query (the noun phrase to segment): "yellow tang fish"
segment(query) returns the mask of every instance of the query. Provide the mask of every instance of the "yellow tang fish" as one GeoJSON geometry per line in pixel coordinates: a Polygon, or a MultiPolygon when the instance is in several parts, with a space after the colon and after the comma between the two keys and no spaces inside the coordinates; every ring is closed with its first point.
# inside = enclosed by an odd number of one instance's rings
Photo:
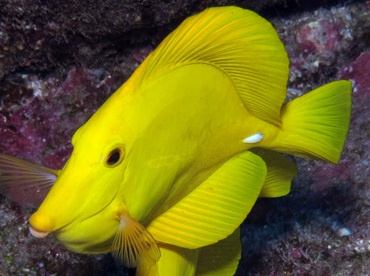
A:
{"type": "Polygon", "coordinates": [[[38,209],[30,218],[30,231],[36,237],[44,237],[52,233],[70,250],[82,253],[98,253],[111,252],[127,266],[137,268],[137,275],[231,275],[235,272],[240,256],[239,226],[248,214],[258,197],[274,197],[288,194],[290,183],[296,172],[295,166],[278,152],[338,163],[349,125],[351,102],[351,83],[347,81],[336,81],[314,90],[284,105],[289,67],[288,57],[283,45],[271,24],[253,12],[236,7],[220,7],[208,9],[187,19],[152,52],[133,74],[72,137],[73,153],[61,171],[54,171],[3,155],[0,158],[0,180],[3,188],[54,184],[38,209]]]}

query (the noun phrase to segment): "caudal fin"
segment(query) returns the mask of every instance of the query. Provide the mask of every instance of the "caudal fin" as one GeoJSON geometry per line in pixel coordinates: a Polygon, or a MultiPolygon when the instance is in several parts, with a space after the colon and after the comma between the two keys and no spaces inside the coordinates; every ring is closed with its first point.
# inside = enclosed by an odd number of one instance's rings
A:
{"type": "Polygon", "coordinates": [[[50,169],[42,166],[3,154],[0,154],[0,193],[7,195],[14,201],[24,206],[33,205],[38,206],[43,200],[58,176],[59,171],[50,169]]]}
{"type": "Polygon", "coordinates": [[[275,150],[303,157],[325,160],[334,163],[338,163],[344,144],[349,127],[351,108],[351,81],[335,81],[314,90],[294,100],[283,106],[281,112],[282,126],[282,130],[279,136],[279,142],[275,150]]]}

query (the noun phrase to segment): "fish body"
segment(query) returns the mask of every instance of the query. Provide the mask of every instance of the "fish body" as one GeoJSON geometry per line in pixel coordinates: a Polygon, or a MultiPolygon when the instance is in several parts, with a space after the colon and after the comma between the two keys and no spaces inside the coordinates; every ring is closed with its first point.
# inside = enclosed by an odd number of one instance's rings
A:
{"type": "MultiPolygon", "coordinates": [[[[277,152],[291,153],[300,156],[338,162],[348,129],[351,104],[351,82],[337,81],[319,88],[283,106],[290,63],[283,45],[271,24],[253,12],[235,7],[221,7],[208,9],[187,19],[150,54],[126,83],[121,86],[73,136],[72,141],[74,148],[71,156],[61,171],[43,172],[57,176],[55,183],[38,209],[30,218],[30,231],[39,238],[52,233],[68,248],[79,253],[96,253],[113,252],[125,265],[138,268],[138,275],[177,275],[163,272],[170,269],[168,263],[175,260],[178,265],[173,267],[181,275],[192,275],[216,258],[212,253],[227,245],[238,249],[229,256],[232,261],[210,275],[224,275],[222,271],[235,271],[240,253],[240,242],[235,238],[238,228],[259,196],[270,197],[282,196],[290,191],[290,183],[296,172],[295,166],[277,152]]],[[[16,182],[3,164],[10,158],[1,155],[0,160],[0,172],[8,176],[1,178],[7,187],[16,182]]]]}

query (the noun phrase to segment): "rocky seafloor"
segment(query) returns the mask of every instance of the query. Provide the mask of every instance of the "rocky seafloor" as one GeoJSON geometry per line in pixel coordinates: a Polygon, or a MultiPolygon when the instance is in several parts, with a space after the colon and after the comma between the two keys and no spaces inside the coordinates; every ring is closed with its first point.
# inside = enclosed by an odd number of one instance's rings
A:
{"type": "MultiPolygon", "coordinates": [[[[370,1],[252,1],[248,7],[256,10],[273,23],[285,45],[291,61],[291,69],[288,86],[288,98],[291,99],[325,83],[338,79],[350,79],[353,83],[353,108],[350,130],[340,163],[336,166],[322,162],[296,158],[300,172],[294,180],[291,193],[285,197],[274,199],[260,199],[242,227],[243,257],[236,275],[369,275],[370,263],[370,1]]],[[[152,49],[186,16],[213,4],[223,5],[236,3],[245,6],[247,1],[126,1],[122,7],[111,7],[116,1],[102,1],[81,12],[76,1],[65,1],[61,4],[46,4],[39,1],[4,1],[0,2],[0,152],[12,155],[56,169],[62,166],[71,152],[70,138],[74,132],[130,75],[152,49]]],[[[29,234],[27,220],[35,208],[22,206],[1,195],[0,200],[0,275],[126,275],[134,273],[118,265],[110,255],[81,255],[67,251],[51,236],[43,240],[35,239],[29,234]]]]}

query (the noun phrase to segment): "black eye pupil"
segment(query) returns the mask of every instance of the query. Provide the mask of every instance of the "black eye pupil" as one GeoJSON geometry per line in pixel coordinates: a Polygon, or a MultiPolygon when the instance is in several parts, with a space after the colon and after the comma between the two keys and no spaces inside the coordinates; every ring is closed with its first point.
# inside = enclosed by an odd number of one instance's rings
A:
{"type": "Polygon", "coordinates": [[[120,159],[120,154],[121,156],[120,150],[116,149],[112,151],[109,156],[107,160],[107,164],[109,165],[113,165],[117,163],[120,159]]]}
{"type": "Polygon", "coordinates": [[[119,146],[110,151],[107,155],[105,160],[104,165],[110,168],[116,167],[118,165],[122,162],[125,156],[125,151],[123,146],[119,146]]]}

